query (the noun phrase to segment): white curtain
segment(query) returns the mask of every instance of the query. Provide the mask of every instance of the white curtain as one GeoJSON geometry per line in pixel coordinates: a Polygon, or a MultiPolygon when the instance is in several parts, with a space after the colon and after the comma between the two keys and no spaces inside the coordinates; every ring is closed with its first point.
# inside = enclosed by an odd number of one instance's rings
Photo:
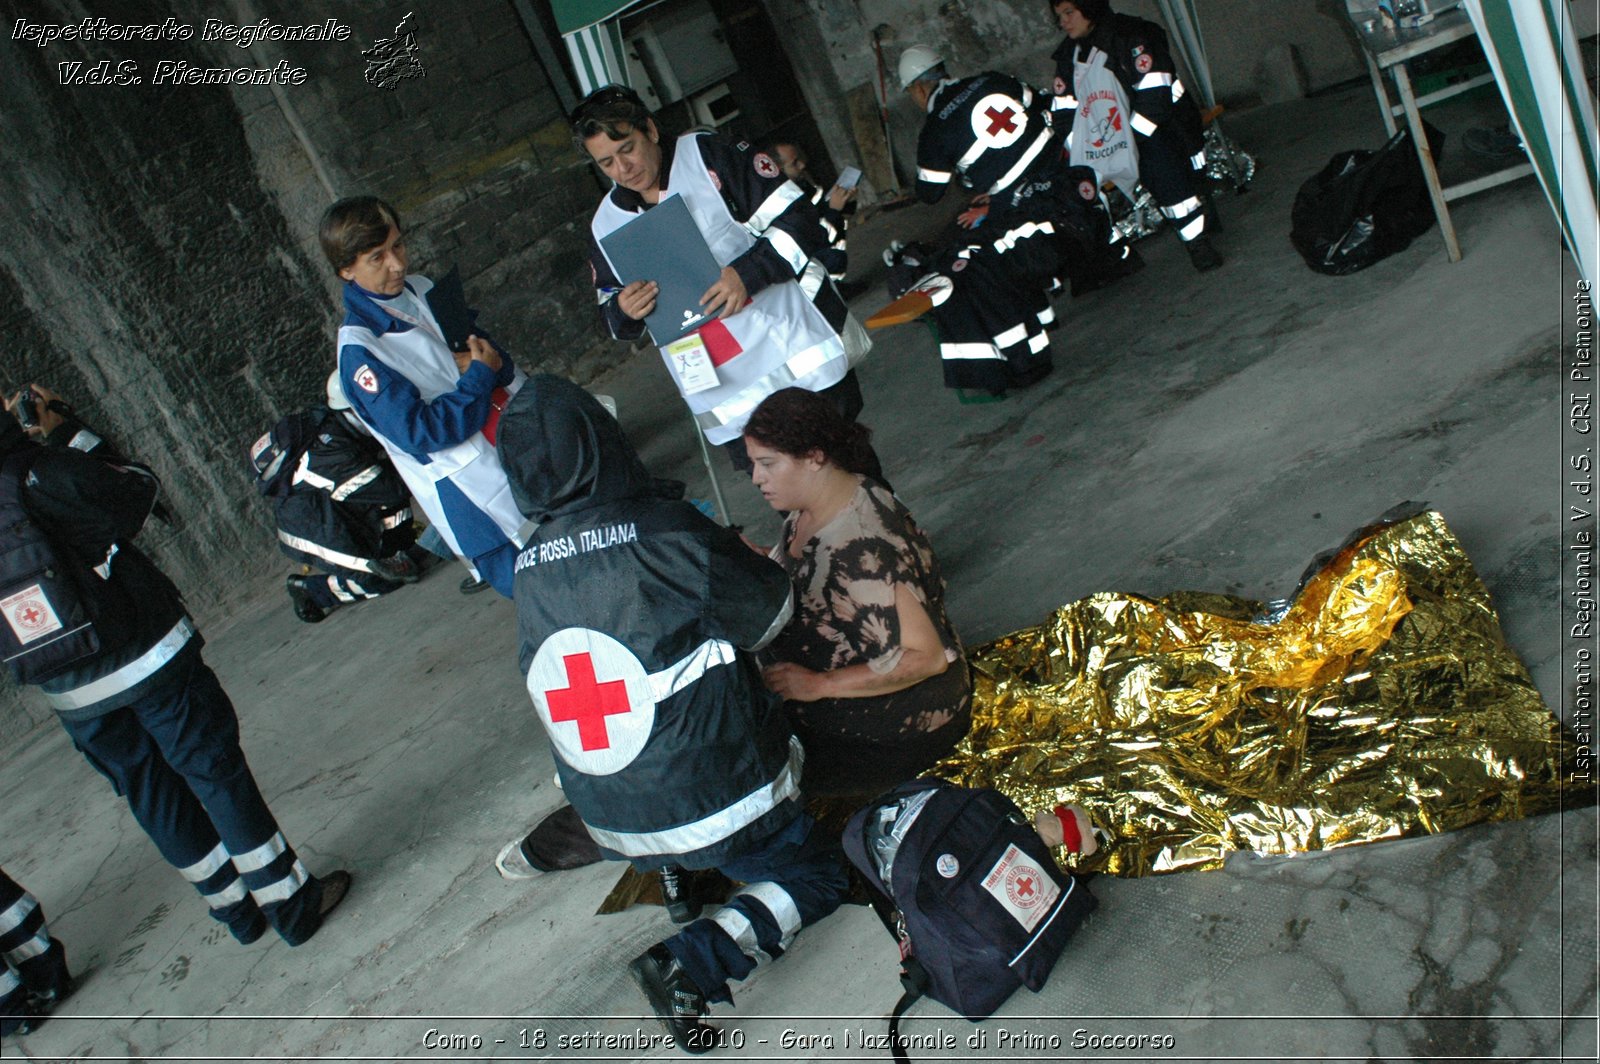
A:
{"type": "Polygon", "coordinates": [[[1193,0],[1159,0],[1159,5],[1170,33],[1170,44],[1183,59],[1195,83],[1191,87],[1196,93],[1202,110],[1211,108],[1216,102],[1198,16],[1193,0]]]}
{"type": "Polygon", "coordinates": [[[1466,0],[1465,4],[1494,74],[1507,108],[1583,278],[1594,283],[1600,263],[1600,215],[1597,211],[1596,122],[1595,110],[1566,0],[1466,0]]]}

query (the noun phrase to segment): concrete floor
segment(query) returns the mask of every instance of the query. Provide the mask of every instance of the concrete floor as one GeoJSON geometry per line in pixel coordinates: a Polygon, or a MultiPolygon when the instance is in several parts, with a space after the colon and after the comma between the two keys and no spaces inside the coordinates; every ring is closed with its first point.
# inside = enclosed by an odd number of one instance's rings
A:
{"type": "MultiPolygon", "coordinates": [[[[1142,244],[1149,268],[1120,286],[1061,304],[1055,374],[1030,391],[993,405],[963,406],[941,386],[935,349],[920,326],[886,331],[862,372],[869,423],[890,475],[940,551],[956,622],[970,644],[1040,621],[1053,607],[1097,590],[1219,590],[1268,599],[1289,593],[1306,561],[1397,501],[1424,498],[1444,513],[1495,596],[1509,641],[1522,652],[1550,705],[1560,705],[1561,381],[1557,350],[1572,271],[1537,185],[1524,181],[1455,204],[1465,260],[1450,265],[1436,230],[1367,272],[1333,279],[1306,270],[1286,239],[1294,190],[1334,151],[1383,139],[1365,87],[1230,117],[1230,131],[1261,163],[1252,192],[1223,199],[1225,268],[1198,277],[1170,232],[1142,244]]],[[[45,1059],[663,1059],[673,1051],[608,1048],[585,1038],[656,1034],[624,964],[669,928],[659,908],[592,916],[619,869],[604,865],[518,885],[500,880],[489,863],[502,842],[559,802],[547,746],[516,672],[512,606],[492,595],[461,598],[451,566],[412,589],[306,627],[274,587],[226,627],[213,625],[206,655],[240,708],[246,749],[280,821],[313,870],[353,869],[353,894],[308,947],[238,946],[221,931],[58,729],[45,728],[0,770],[0,860],[39,897],[81,977],[81,990],[39,1033],[6,1044],[4,1055],[45,1059]]],[[[916,1059],[1593,1059],[1596,1047],[1596,816],[1593,809],[1296,859],[1233,859],[1223,871],[1093,883],[1102,903],[1040,994],[1018,993],[991,1021],[974,1026],[929,1002],[916,1006],[905,1029],[923,1042],[916,1059]]],[[[723,1059],[888,1059],[858,1035],[880,1036],[897,991],[893,949],[869,910],[849,907],[807,932],[781,964],[758,972],[717,1015],[731,1043],[723,1059]]],[[[651,465],[708,494],[685,417],[651,352],[601,381],[651,465]]],[[[859,267],[892,235],[938,226],[940,215],[916,209],[873,218],[852,236],[859,267]]],[[[760,538],[776,525],[753,490],[728,478],[733,515],[760,538]]],[[[881,289],[857,300],[858,313],[881,305],[881,289]]],[[[1463,107],[1448,132],[1479,123],[1463,107]]]]}

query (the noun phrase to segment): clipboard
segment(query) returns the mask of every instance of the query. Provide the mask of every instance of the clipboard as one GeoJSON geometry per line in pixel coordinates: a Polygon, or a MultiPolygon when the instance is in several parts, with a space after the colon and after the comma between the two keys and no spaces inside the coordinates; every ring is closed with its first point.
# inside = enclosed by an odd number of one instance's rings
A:
{"type": "Polygon", "coordinates": [[[700,306],[700,300],[721,275],[722,268],[712,254],[681,196],[669,194],[653,207],[600,239],[600,244],[615,273],[624,284],[640,281],[655,281],[659,287],[655,309],[644,321],[656,346],[665,346],[713,319],[700,306]]]}

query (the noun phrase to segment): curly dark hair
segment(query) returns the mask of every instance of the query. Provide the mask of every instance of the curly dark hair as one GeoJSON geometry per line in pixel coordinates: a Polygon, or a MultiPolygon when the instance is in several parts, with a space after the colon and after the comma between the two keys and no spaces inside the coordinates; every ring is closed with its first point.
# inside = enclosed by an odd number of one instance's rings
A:
{"type": "Polygon", "coordinates": [[[795,458],[803,458],[818,450],[832,464],[850,473],[868,474],[873,464],[873,453],[870,446],[871,430],[865,426],[846,420],[831,400],[824,396],[800,388],[790,387],[773,393],[760,403],[751,415],[743,431],[745,438],[795,458]]]}

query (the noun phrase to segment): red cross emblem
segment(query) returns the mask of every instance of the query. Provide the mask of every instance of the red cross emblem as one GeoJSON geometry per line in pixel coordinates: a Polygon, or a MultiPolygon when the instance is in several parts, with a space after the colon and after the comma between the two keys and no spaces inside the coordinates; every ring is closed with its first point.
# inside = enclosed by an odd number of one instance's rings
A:
{"type": "Polygon", "coordinates": [[[39,584],[35,584],[0,600],[0,613],[20,644],[25,645],[62,629],[62,625],[39,584]]]}
{"type": "Polygon", "coordinates": [[[606,725],[606,717],[631,712],[625,680],[597,682],[593,661],[589,652],[563,656],[563,660],[569,684],[566,688],[546,691],[551,722],[576,722],[582,750],[587,751],[611,748],[606,725]]]}
{"type": "Polygon", "coordinates": [[[993,136],[1001,132],[1011,133],[1017,131],[1017,126],[1012,117],[1016,112],[1011,108],[1000,109],[991,105],[985,112],[985,116],[990,119],[990,124],[987,130],[988,135],[993,136]]]}
{"type": "Polygon", "coordinates": [[[566,765],[587,775],[607,775],[624,770],[643,752],[653,732],[659,695],[657,682],[630,649],[602,631],[572,626],[552,633],[543,640],[529,666],[525,682],[557,756],[566,765]]]}
{"type": "MultiPolygon", "coordinates": [[[[1004,891],[1009,905],[1018,910],[1031,911],[1042,902],[1047,904],[1052,899],[1044,896],[1045,885],[1041,880],[1041,871],[1018,849],[1013,862],[1005,874],[1004,891]]],[[[1015,850],[1014,846],[1007,851],[1015,850]]]]}
{"type": "Polygon", "coordinates": [[[983,880],[980,886],[997,900],[1008,914],[1025,929],[1031,931],[1044,919],[1061,893],[1060,888],[1034,859],[1019,849],[1015,844],[1010,844],[983,880]]]}

